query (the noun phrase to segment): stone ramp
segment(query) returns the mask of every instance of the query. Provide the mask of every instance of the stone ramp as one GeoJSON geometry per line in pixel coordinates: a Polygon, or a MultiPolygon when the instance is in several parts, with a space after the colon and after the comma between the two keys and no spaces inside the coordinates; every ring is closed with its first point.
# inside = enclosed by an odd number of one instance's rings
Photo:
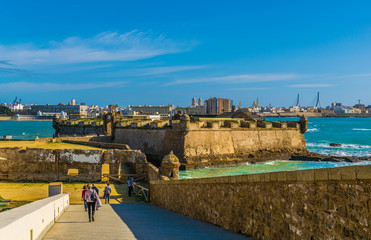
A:
{"type": "Polygon", "coordinates": [[[96,213],[95,222],[88,222],[88,213],[84,211],[83,205],[70,205],[66,211],[51,228],[43,239],[46,240],[77,240],[75,239],[124,240],[134,239],[143,240],[165,240],[169,239],[174,240],[233,240],[252,239],[234,233],[213,225],[206,223],[145,203],[133,203],[131,204],[103,205],[96,213]]]}
{"type": "Polygon", "coordinates": [[[95,213],[95,222],[88,222],[88,213],[84,211],[83,205],[70,205],[68,208],[48,232],[43,239],[46,240],[75,240],[79,239],[120,240],[129,240],[136,239],[131,231],[115,212],[110,205],[104,205],[95,213]]]}
{"type": "Polygon", "coordinates": [[[133,204],[112,205],[112,207],[130,229],[131,231],[138,240],[159,240],[163,239],[180,240],[241,240],[252,240],[252,239],[229,231],[224,229],[177,213],[148,204],[143,203],[133,204]]]}

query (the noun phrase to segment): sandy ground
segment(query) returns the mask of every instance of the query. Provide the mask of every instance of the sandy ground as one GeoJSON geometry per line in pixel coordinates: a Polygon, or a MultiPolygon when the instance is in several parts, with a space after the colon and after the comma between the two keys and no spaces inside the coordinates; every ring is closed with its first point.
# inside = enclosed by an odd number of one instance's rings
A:
{"type": "MultiPolygon", "coordinates": [[[[44,198],[48,197],[48,183],[22,183],[0,182],[0,196],[6,199],[11,199],[17,201],[35,201],[44,198]]],[[[128,197],[127,194],[128,189],[127,185],[123,184],[111,184],[112,191],[110,204],[131,203],[136,203],[144,201],[141,197],[128,197]]],[[[63,183],[63,193],[70,193],[70,204],[82,204],[81,194],[83,186],[87,183],[63,183]]],[[[99,195],[104,204],[103,195],[103,189],[107,185],[103,183],[94,184],[99,188],[99,195]]]]}

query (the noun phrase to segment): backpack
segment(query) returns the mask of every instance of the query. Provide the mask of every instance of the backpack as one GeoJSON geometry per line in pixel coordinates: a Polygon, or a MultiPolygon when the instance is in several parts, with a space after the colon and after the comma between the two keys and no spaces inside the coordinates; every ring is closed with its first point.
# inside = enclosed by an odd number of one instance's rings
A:
{"type": "Polygon", "coordinates": [[[90,197],[91,201],[96,202],[97,200],[94,189],[93,192],[90,197]]]}
{"type": "Polygon", "coordinates": [[[106,195],[107,194],[111,194],[111,188],[109,187],[105,187],[104,191],[106,195]]]}

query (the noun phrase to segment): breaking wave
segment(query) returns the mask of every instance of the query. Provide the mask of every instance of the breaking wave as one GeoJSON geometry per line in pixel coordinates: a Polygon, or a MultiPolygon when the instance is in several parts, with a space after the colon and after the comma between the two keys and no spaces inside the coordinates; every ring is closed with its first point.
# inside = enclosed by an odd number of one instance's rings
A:
{"type": "Polygon", "coordinates": [[[354,128],[351,130],[358,131],[371,131],[371,129],[361,128],[354,128]]]}
{"type": "Polygon", "coordinates": [[[320,130],[316,128],[311,128],[306,131],[308,132],[317,132],[320,130]]]}
{"type": "Polygon", "coordinates": [[[328,144],[330,143],[306,143],[307,147],[309,151],[316,152],[322,154],[328,155],[343,156],[371,156],[371,146],[369,145],[347,144],[341,144],[341,146],[337,147],[333,147],[328,144]]]}
{"type": "Polygon", "coordinates": [[[334,147],[329,145],[331,143],[307,143],[306,146],[309,147],[318,147],[322,148],[339,149],[343,148],[356,149],[370,149],[371,147],[370,145],[366,145],[350,144],[340,144],[342,145],[338,147],[334,147]]]}

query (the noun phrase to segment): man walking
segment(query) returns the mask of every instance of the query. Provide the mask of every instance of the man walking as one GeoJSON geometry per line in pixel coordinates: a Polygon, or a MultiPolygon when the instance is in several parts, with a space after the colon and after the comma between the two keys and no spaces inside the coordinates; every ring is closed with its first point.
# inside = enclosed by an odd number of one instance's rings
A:
{"type": "Polygon", "coordinates": [[[104,190],[105,202],[106,205],[108,203],[109,205],[111,191],[112,191],[111,187],[109,185],[111,184],[107,183],[107,185],[104,190]]]}
{"type": "Polygon", "coordinates": [[[127,180],[128,183],[129,192],[128,190],[128,196],[131,196],[131,193],[133,189],[134,181],[133,177],[128,177],[128,182],[127,180]]]}
{"type": "Polygon", "coordinates": [[[96,192],[99,197],[99,190],[93,183],[92,185],[92,189],[96,191],[96,192]]]}

